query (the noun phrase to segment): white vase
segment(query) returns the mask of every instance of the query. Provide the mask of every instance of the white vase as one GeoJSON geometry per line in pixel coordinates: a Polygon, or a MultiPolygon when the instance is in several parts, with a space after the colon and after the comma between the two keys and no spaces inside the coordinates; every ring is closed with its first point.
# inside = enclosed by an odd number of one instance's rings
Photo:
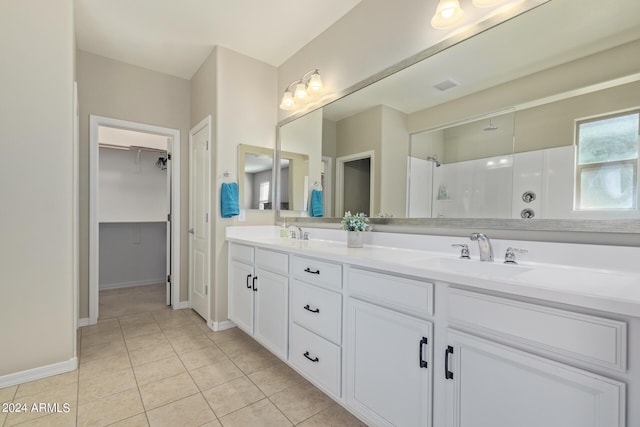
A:
{"type": "Polygon", "coordinates": [[[347,231],[347,247],[352,248],[362,248],[363,246],[364,236],[364,232],[358,231],[347,231]]]}

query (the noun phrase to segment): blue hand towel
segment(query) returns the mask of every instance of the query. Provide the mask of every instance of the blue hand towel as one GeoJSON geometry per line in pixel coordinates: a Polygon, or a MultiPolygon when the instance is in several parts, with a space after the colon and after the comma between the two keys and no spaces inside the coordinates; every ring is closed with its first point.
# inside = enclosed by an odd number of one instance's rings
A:
{"type": "Polygon", "coordinates": [[[322,191],[313,189],[311,194],[310,205],[310,217],[323,217],[323,196],[322,191]]]}
{"type": "Polygon", "coordinates": [[[221,216],[224,218],[228,218],[239,215],[239,202],[238,187],[237,183],[234,182],[230,183],[222,183],[221,190],[221,216]]]}

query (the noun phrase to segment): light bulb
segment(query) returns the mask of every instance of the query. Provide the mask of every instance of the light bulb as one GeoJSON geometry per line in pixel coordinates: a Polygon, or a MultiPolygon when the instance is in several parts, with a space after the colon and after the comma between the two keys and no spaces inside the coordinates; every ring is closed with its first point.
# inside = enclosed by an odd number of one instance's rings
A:
{"type": "Polygon", "coordinates": [[[323,88],[323,84],[320,76],[318,72],[316,71],[313,75],[312,73],[309,83],[309,88],[314,92],[318,92],[322,90],[323,88]]]}
{"type": "Polygon", "coordinates": [[[286,91],[283,96],[280,106],[281,109],[286,110],[290,110],[294,108],[295,104],[292,93],[290,91],[286,91]]]}
{"type": "Polygon", "coordinates": [[[296,86],[296,88],[294,94],[295,98],[299,99],[303,99],[307,97],[306,85],[302,82],[299,82],[296,86]]]}
{"type": "Polygon", "coordinates": [[[440,0],[439,4],[433,17],[430,22],[434,28],[441,29],[448,28],[458,23],[462,17],[463,13],[458,0],[440,0]]]}

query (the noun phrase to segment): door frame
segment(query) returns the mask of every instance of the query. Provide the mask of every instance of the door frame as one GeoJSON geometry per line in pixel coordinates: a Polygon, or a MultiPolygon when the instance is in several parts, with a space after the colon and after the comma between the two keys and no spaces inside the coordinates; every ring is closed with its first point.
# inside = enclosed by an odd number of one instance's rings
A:
{"type": "Polygon", "coordinates": [[[180,163],[180,130],[94,115],[90,115],[89,138],[90,157],[89,170],[89,306],[89,324],[97,324],[99,305],[99,222],[98,211],[99,189],[99,159],[98,128],[102,126],[113,127],[128,130],[157,134],[172,138],[171,155],[171,209],[172,235],[167,237],[171,242],[171,256],[170,265],[172,289],[171,296],[174,310],[182,308],[179,301],[180,291],[180,163]]]}
{"type": "Polygon", "coordinates": [[[336,158],[336,184],[335,188],[336,196],[336,213],[339,218],[344,214],[344,164],[351,161],[359,160],[369,158],[370,160],[370,198],[369,217],[374,216],[374,210],[375,202],[374,198],[375,194],[375,150],[370,150],[336,158]]]}
{"type": "MultiPolygon", "coordinates": [[[[209,115],[200,122],[189,130],[189,185],[191,188],[191,164],[192,160],[191,155],[191,149],[193,136],[205,127],[208,126],[208,164],[209,202],[207,209],[209,214],[208,221],[208,256],[206,268],[208,285],[207,305],[205,321],[209,326],[211,315],[211,295],[214,293],[211,285],[211,265],[212,243],[212,231],[215,227],[212,212],[216,212],[213,208],[213,201],[211,184],[212,170],[212,158],[211,154],[212,150],[212,117],[209,115]]],[[[191,306],[192,299],[191,278],[190,276],[187,284],[189,299],[189,306],[191,306]]],[[[188,243],[189,261],[188,269],[190,274],[191,264],[191,245],[190,238],[188,243]]],[[[191,193],[189,190],[188,199],[189,209],[191,209],[191,193]]],[[[188,221],[191,219],[191,213],[190,211],[188,221]]],[[[189,227],[192,225],[189,222],[189,227]]]]}

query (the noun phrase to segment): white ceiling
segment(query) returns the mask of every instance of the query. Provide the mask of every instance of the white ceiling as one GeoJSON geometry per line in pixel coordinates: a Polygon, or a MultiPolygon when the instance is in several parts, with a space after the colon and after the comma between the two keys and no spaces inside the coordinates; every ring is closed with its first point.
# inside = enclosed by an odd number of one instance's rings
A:
{"type": "Polygon", "coordinates": [[[275,66],[279,65],[356,6],[361,0],[129,0],[75,0],[75,20],[78,49],[138,66],[180,77],[190,79],[215,46],[225,47],[275,66]]]}

